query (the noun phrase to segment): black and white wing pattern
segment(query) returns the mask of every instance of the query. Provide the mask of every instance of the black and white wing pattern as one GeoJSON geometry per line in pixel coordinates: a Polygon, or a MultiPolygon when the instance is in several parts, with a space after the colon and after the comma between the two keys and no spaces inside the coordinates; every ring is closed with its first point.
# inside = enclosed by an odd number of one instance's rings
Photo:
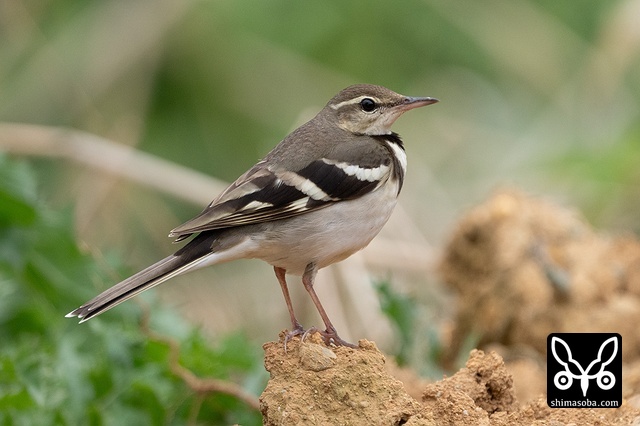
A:
{"type": "Polygon", "coordinates": [[[215,199],[196,217],[171,231],[169,236],[177,237],[177,241],[187,238],[192,234],[204,231],[258,223],[287,218],[325,207],[334,203],[359,197],[375,190],[386,182],[391,176],[399,177],[401,182],[404,170],[398,170],[397,150],[404,152],[400,139],[394,134],[389,136],[393,142],[387,140],[368,138],[368,152],[365,161],[355,161],[355,157],[361,157],[356,149],[363,149],[364,143],[354,149],[336,149],[321,158],[313,160],[297,170],[289,170],[267,158],[257,164],[233,183],[215,199]]]}

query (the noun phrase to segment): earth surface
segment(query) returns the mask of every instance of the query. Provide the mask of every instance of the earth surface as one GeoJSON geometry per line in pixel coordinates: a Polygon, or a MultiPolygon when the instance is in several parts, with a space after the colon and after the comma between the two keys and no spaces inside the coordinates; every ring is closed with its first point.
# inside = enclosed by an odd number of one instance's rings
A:
{"type": "Polygon", "coordinates": [[[441,336],[446,351],[440,361],[445,369],[462,357],[467,359],[465,366],[436,382],[428,382],[409,371],[399,368],[371,342],[360,340],[358,349],[326,346],[317,334],[309,335],[302,343],[297,337],[288,342],[286,352],[282,340],[265,344],[265,366],[270,374],[270,380],[260,399],[264,425],[640,425],[640,243],[634,235],[611,236],[595,232],[576,211],[513,190],[497,192],[484,203],[474,208],[460,220],[443,252],[438,269],[440,278],[456,296],[455,319],[441,336]],[[622,337],[623,375],[623,404],[618,408],[548,408],[546,400],[546,337],[553,332],[618,332],[622,337]],[[469,336],[475,336],[476,348],[464,354],[462,349],[469,336]]]}

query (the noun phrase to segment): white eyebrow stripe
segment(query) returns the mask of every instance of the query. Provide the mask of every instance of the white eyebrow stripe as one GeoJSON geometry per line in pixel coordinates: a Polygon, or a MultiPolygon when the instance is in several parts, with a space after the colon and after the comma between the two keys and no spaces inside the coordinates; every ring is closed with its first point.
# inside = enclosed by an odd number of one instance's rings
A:
{"type": "Polygon", "coordinates": [[[361,181],[367,181],[371,182],[383,180],[384,177],[388,175],[391,166],[381,164],[380,166],[373,168],[367,168],[345,162],[338,162],[323,158],[322,161],[344,171],[347,175],[355,177],[361,181]]]}
{"type": "Polygon", "coordinates": [[[358,103],[364,99],[369,98],[373,100],[378,104],[380,103],[379,99],[376,98],[371,96],[363,95],[364,96],[359,96],[359,97],[344,101],[334,105],[330,105],[332,109],[337,110],[341,108],[346,105],[354,104],[358,103]]]}

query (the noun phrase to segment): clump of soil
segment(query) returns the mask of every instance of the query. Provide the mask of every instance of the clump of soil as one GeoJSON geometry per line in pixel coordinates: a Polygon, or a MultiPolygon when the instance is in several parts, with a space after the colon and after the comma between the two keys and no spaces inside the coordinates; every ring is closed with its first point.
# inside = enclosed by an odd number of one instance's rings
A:
{"type": "Polygon", "coordinates": [[[612,237],[596,233],[576,212],[515,191],[501,191],[472,210],[460,221],[443,253],[439,271],[442,278],[457,295],[456,316],[448,334],[443,332],[447,353],[443,361],[445,367],[454,365],[465,343],[475,335],[478,349],[471,350],[464,367],[451,376],[435,383],[426,383],[389,363],[372,342],[361,340],[359,349],[327,347],[317,335],[309,335],[303,343],[297,338],[290,341],[285,352],[283,341],[265,344],[265,366],[272,376],[260,400],[265,425],[534,425],[538,426],[583,425],[640,425],[640,242],[634,237],[612,237]],[[622,334],[623,374],[623,405],[615,409],[596,409],[548,408],[546,401],[546,338],[552,332],[616,332],[622,334]]]}
{"type": "Polygon", "coordinates": [[[374,343],[363,340],[359,341],[359,349],[344,347],[327,347],[317,334],[312,334],[301,343],[299,337],[288,341],[286,353],[283,340],[265,344],[265,366],[270,374],[270,379],[260,398],[264,425],[433,425],[426,413],[425,407],[406,393],[401,382],[390,375],[385,368],[385,357],[376,347],[374,343]]]}
{"type": "Polygon", "coordinates": [[[628,361],[637,358],[640,344],[640,243],[633,237],[612,237],[596,233],[578,213],[516,191],[502,191],[493,195],[489,200],[473,209],[459,222],[445,250],[439,269],[441,277],[458,295],[457,317],[453,328],[447,361],[452,362],[468,335],[478,336],[478,347],[498,343],[521,353],[531,351],[544,355],[546,350],[546,336],[552,332],[619,332],[623,340],[623,360],[628,361]]]}
{"type": "MultiPolygon", "coordinates": [[[[517,407],[517,402],[513,387],[513,379],[506,369],[502,358],[495,352],[487,354],[479,350],[472,350],[465,367],[461,369],[453,376],[428,386],[424,392],[422,399],[429,407],[436,408],[443,405],[438,403],[444,399],[461,401],[466,399],[475,412],[482,412],[483,418],[500,411],[507,412],[515,411],[517,407]]],[[[440,417],[447,414],[456,414],[448,410],[442,412],[440,417]]],[[[457,412],[458,416],[469,414],[465,412],[457,412]]]]}
{"type": "Polygon", "coordinates": [[[452,376],[426,386],[421,401],[412,398],[405,390],[402,382],[392,376],[385,367],[385,358],[371,341],[360,340],[359,349],[327,347],[317,335],[311,335],[301,344],[298,337],[288,342],[285,353],[283,340],[265,344],[265,365],[271,376],[269,382],[260,399],[264,425],[395,425],[422,426],[461,425],[529,426],[591,425],[602,426],[640,424],[640,395],[617,409],[550,409],[542,395],[521,406],[517,401],[512,377],[500,356],[494,352],[487,354],[479,350],[472,350],[465,367],[452,376]]]}

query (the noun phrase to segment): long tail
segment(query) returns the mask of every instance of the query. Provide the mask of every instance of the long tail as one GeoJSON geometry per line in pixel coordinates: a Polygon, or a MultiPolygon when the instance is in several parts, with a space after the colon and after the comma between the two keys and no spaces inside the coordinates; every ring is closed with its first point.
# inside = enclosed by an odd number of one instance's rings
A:
{"type": "MultiPolygon", "coordinates": [[[[82,323],[112,308],[146,290],[156,286],[169,279],[200,266],[206,258],[215,256],[211,249],[215,235],[202,233],[180,250],[174,254],[165,258],[115,285],[66,315],[66,317],[79,317],[82,323]]],[[[217,263],[214,261],[210,261],[206,264],[217,263]]]]}

